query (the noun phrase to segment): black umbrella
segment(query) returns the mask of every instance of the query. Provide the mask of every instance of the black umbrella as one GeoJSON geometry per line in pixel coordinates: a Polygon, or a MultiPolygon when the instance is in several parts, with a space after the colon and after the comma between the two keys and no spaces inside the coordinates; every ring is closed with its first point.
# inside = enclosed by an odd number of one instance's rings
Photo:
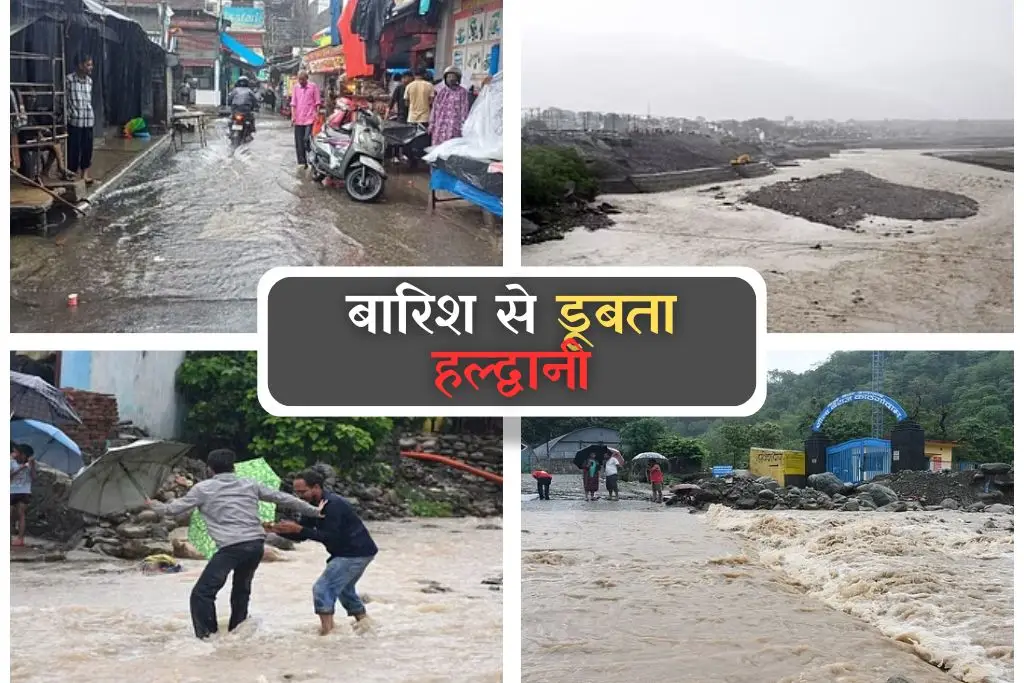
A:
{"type": "Polygon", "coordinates": [[[586,447],[577,452],[574,458],[574,464],[580,469],[584,469],[587,459],[592,455],[600,457],[610,452],[607,446],[594,444],[586,447]]]}

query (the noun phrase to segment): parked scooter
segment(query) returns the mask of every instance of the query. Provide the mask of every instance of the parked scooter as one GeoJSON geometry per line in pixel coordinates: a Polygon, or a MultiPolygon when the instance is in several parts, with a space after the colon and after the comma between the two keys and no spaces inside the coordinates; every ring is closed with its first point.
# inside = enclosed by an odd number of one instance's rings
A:
{"type": "Polygon", "coordinates": [[[383,163],[386,145],[380,117],[368,109],[356,109],[354,119],[351,123],[345,122],[348,106],[339,102],[339,109],[327,121],[320,132],[311,139],[307,154],[307,158],[313,180],[319,182],[328,177],[343,183],[350,198],[361,203],[378,200],[383,193],[387,176],[383,163]]]}

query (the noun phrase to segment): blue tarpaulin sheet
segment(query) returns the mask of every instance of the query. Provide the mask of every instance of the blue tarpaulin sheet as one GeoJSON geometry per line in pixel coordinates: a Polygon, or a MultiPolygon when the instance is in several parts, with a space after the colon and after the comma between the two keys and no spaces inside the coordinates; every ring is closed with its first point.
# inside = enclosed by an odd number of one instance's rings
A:
{"type": "Polygon", "coordinates": [[[259,68],[263,67],[266,63],[264,58],[254,51],[227,33],[221,32],[220,35],[221,43],[241,60],[247,64],[254,67],[259,68]]]}
{"type": "Polygon", "coordinates": [[[431,190],[439,190],[448,192],[474,204],[499,217],[503,217],[503,204],[501,199],[477,188],[440,169],[431,168],[430,186],[431,190]]]}

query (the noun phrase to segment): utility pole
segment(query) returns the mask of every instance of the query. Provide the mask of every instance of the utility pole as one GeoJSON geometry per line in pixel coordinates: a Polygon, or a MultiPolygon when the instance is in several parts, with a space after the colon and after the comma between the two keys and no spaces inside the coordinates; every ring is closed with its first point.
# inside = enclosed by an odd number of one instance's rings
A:
{"type": "MultiPolygon", "coordinates": [[[[872,351],[872,382],[871,387],[872,391],[879,393],[883,393],[884,381],[884,365],[885,361],[884,352],[880,351],[872,351]]],[[[872,403],[872,437],[878,439],[882,438],[884,429],[884,410],[881,404],[877,403],[872,403]]]]}

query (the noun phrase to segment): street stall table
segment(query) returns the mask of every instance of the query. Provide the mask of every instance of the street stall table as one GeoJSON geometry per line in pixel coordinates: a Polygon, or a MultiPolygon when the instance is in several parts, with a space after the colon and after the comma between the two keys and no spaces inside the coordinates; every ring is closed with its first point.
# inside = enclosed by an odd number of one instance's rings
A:
{"type": "Polygon", "coordinates": [[[486,161],[453,155],[443,159],[438,159],[431,163],[430,182],[428,197],[428,213],[432,213],[438,203],[459,200],[468,201],[484,210],[485,220],[491,222],[493,216],[503,218],[503,163],[496,161],[486,161]],[[439,198],[436,194],[440,191],[452,195],[452,198],[439,198]]]}
{"type": "Polygon", "coordinates": [[[186,133],[188,133],[192,143],[205,148],[207,144],[207,118],[205,113],[200,111],[187,110],[172,113],[172,145],[175,152],[183,150],[186,143],[186,133]]]}
{"type": "Polygon", "coordinates": [[[503,217],[503,174],[502,107],[503,80],[500,72],[483,90],[472,107],[462,127],[462,136],[450,139],[429,150],[424,159],[431,167],[427,212],[433,212],[437,203],[452,200],[438,198],[437,193],[442,192],[454,195],[455,199],[467,201],[483,209],[486,223],[491,224],[494,216],[503,217]]]}

